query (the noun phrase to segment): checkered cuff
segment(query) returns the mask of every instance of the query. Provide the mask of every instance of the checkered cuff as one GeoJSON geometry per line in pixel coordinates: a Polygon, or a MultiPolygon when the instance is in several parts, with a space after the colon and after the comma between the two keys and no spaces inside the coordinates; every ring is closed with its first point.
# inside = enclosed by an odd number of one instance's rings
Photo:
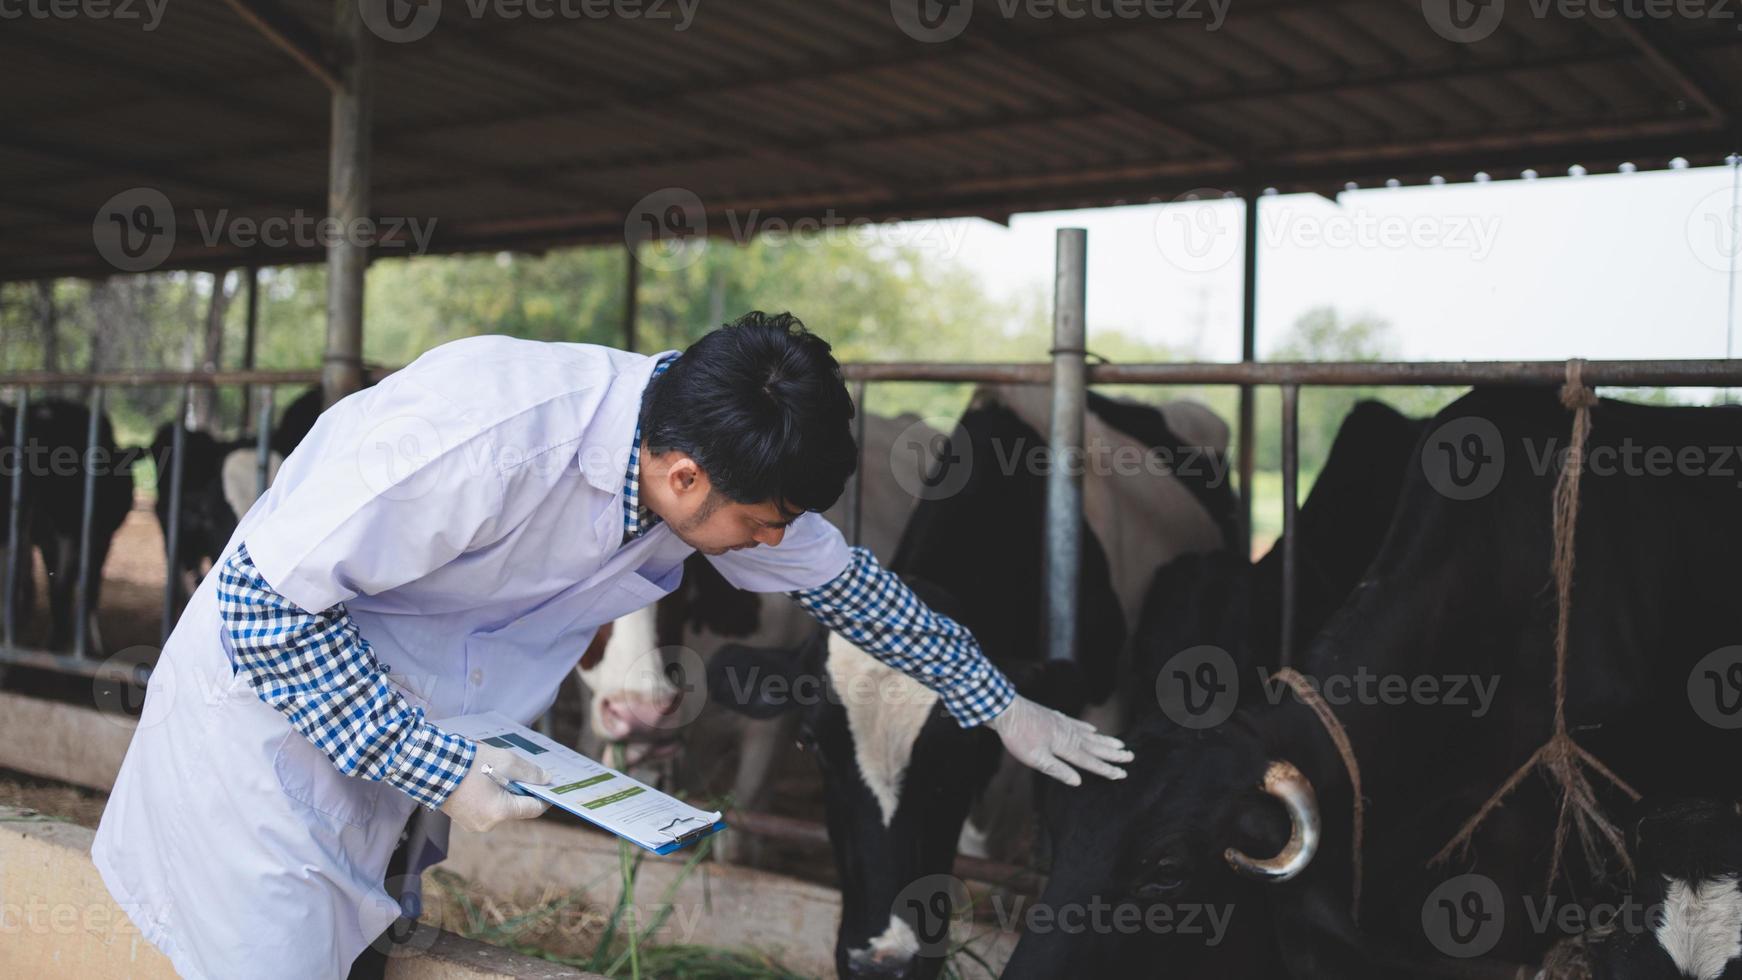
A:
{"type": "Polygon", "coordinates": [[[817,588],[790,593],[813,617],[866,652],[937,691],[944,706],[963,728],[977,726],[1001,714],[1016,697],[1010,681],[987,659],[968,629],[928,608],[896,575],[882,568],[868,548],[853,548],[847,569],[833,580],[817,588]]]}
{"type": "Polygon", "coordinates": [[[280,712],[345,775],[390,783],[430,809],[440,806],[468,771],[477,748],[470,741],[437,728],[385,678],[391,667],[379,663],[342,603],[317,614],[308,613],[277,592],[257,571],[244,544],[218,569],[219,612],[231,641],[233,670],[246,678],[259,698],[280,712]]]}

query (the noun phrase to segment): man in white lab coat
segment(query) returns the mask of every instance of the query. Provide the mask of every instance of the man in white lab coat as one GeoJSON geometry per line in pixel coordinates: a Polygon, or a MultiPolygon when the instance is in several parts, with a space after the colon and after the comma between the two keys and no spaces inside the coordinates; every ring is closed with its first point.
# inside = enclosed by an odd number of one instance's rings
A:
{"type": "Polygon", "coordinates": [[[444,732],[430,720],[493,709],[524,724],[542,716],[597,628],[674,590],[687,555],[700,550],[736,587],[791,594],[822,622],[934,689],[961,725],[990,724],[1017,758],[1067,783],[1081,780],[1073,766],[1115,779],[1130,756],[1119,742],[1018,696],[961,626],[930,611],[864,549],[852,549],[818,513],[836,501],[857,461],[849,424],[854,410],[829,347],[791,317],[751,313],[687,349],[649,357],[593,346],[478,337],[447,344],[328,410],[246,517],[167,641],[92,851],[105,884],[145,935],[190,979],[341,977],[401,911],[382,886],[390,858],[415,807],[438,810],[472,831],[539,815],[546,804],[505,790],[506,780],[543,781],[537,768],[504,751],[444,732]]]}

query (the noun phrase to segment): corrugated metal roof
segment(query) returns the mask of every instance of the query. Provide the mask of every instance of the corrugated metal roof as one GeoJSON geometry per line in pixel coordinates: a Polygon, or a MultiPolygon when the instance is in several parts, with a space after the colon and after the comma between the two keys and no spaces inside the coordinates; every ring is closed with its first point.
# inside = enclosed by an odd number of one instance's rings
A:
{"type": "MultiPolygon", "coordinates": [[[[710,234],[731,233],[748,215],[848,219],[983,215],[1169,198],[1194,188],[1336,191],[1347,182],[1469,180],[1478,169],[1500,178],[1536,171],[1715,162],[1736,149],[1742,84],[1742,11],[1716,2],[1654,18],[1640,0],[1238,0],[932,0],[700,0],[683,30],[676,0],[423,0],[440,11],[426,37],[376,43],[374,211],[385,218],[435,219],[433,252],[621,241],[631,213],[651,192],[680,187],[702,202],[710,234]],[[915,11],[943,18],[937,41],[915,40],[915,11]],[[611,16],[528,17],[528,10],[611,11],[611,16]]],[[[239,244],[235,219],[324,214],[329,129],[327,87],[225,3],[167,4],[150,30],[146,0],[79,0],[79,17],[37,17],[27,0],[0,39],[0,278],[113,272],[93,240],[104,204],[137,187],[159,190],[172,206],[177,245],[160,268],[318,259],[320,248],[239,244]],[[90,17],[103,4],[137,19],[90,17]]],[[[305,35],[319,58],[332,49],[334,7],[322,0],[226,0],[305,35]]]]}

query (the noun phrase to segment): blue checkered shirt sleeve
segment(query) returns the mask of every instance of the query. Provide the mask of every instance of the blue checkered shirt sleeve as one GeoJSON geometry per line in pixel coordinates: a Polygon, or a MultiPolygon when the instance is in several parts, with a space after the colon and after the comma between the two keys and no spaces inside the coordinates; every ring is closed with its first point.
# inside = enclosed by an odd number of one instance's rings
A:
{"type": "Polygon", "coordinates": [[[274,590],[257,570],[243,545],[220,567],[217,591],[220,615],[231,641],[233,669],[245,677],[260,699],[279,711],[345,775],[389,783],[433,810],[445,801],[469,769],[477,748],[471,741],[436,728],[385,679],[390,666],[379,663],[342,603],[317,614],[308,613],[274,590]]]}
{"type": "Polygon", "coordinates": [[[972,634],[962,625],[929,609],[898,576],[883,568],[869,549],[855,547],[846,570],[831,581],[812,589],[790,593],[813,617],[866,652],[937,691],[944,706],[962,727],[973,727],[994,718],[1008,707],[1017,694],[1008,679],[986,658],[972,634]]]}

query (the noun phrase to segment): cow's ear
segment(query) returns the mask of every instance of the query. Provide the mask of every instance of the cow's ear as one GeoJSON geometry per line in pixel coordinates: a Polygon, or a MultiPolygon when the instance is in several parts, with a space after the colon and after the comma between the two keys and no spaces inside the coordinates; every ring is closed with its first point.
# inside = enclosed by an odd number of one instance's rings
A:
{"type": "Polygon", "coordinates": [[[800,702],[794,695],[795,683],[815,668],[807,669],[809,658],[801,651],[751,647],[743,644],[726,644],[710,658],[707,668],[709,701],[754,719],[773,718],[796,706],[800,702]]]}

